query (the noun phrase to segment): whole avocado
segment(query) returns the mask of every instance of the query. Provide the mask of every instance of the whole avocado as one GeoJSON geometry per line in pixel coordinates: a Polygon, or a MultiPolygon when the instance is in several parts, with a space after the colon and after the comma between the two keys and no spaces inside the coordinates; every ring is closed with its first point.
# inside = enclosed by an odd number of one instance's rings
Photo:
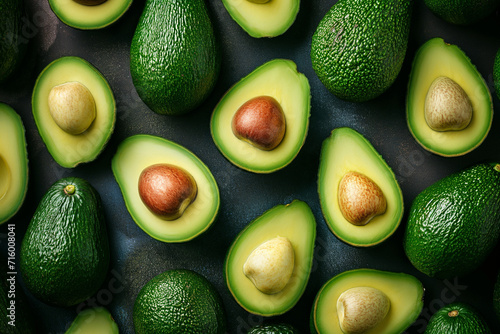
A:
{"type": "Polygon", "coordinates": [[[0,54],[0,83],[4,82],[18,67],[26,52],[27,40],[22,35],[22,17],[24,13],[24,9],[23,0],[5,0],[0,2],[0,25],[0,54]]]}
{"type": "Polygon", "coordinates": [[[469,305],[464,303],[457,302],[447,305],[438,310],[430,319],[425,331],[424,334],[440,334],[444,333],[449,334],[491,334],[491,330],[480,314],[473,308],[469,305]]]}
{"type": "Polygon", "coordinates": [[[342,99],[350,101],[361,102],[375,98],[387,90],[395,80],[401,69],[406,54],[413,4],[412,0],[339,0],[327,13],[320,22],[312,38],[311,49],[311,58],[313,68],[320,80],[333,94],[342,99]]]}
{"type": "Polygon", "coordinates": [[[159,114],[178,115],[185,114],[199,106],[211,93],[219,75],[221,60],[221,54],[208,11],[204,0],[147,0],[132,40],[130,66],[133,83],[140,97],[150,109],[159,114]]]}
{"type": "Polygon", "coordinates": [[[414,200],[410,209],[404,240],[404,249],[410,261],[417,269],[431,277],[443,279],[468,274],[477,268],[489,254],[496,244],[500,233],[500,163],[484,163],[473,166],[450,175],[440,180],[423,190],[414,200]]]}
{"type": "Polygon", "coordinates": [[[495,89],[496,96],[500,99],[500,50],[499,48],[495,56],[493,70],[494,89],[495,89]]]}
{"type": "Polygon", "coordinates": [[[51,186],[41,200],[33,216],[22,241],[20,252],[20,271],[27,289],[36,297],[47,304],[66,307],[80,303],[96,293],[106,277],[109,263],[109,244],[103,209],[100,196],[90,183],[83,179],[74,177],[60,179],[51,186]]]}
{"type": "Polygon", "coordinates": [[[492,13],[500,4],[500,0],[424,0],[427,7],[436,15],[442,19],[450,23],[460,25],[469,25],[477,22],[492,13]]]}
{"type": "Polygon", "coordinates": [[[248,332],[248,334],[299,334],[299,332],[294,326],[284,323],[277,323],[275,324],[264,324],[252,327],[248,332]]]}

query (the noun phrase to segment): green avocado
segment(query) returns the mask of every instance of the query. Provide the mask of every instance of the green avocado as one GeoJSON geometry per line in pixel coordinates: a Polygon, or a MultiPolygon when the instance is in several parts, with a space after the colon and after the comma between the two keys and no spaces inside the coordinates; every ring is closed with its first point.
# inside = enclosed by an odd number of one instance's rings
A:
{"type": "Polygon", "coordinates": [[[86,180],[76,177],[62,178],[51,186],[41,200],[33,216],[21,243],[20,256],[20,269],[25,285],[30,292],[41,301],[50,305],[67,307],[79,304],[97,292],[106,277],[110,258],[109,244],[104,212],[99,194],[86,180]]]}
{"type": "Polygon", "coordinates": [[[16,214],[24,202],[26,196],[28,184],[28,164],[27,147],[25,135],[25,129],[21,118],[14,109],[4,103],[0,103],[0,224],[3,224],[16,214]]]}
{"type": "Polygon", "coordinates": [[[445,177],[425,189],[414,199],[409,213],[406,231],[404,238],[404,249],[411,263],[419,270],[429,276],[443,279],[467,274],[472,272],[480,265],[497,243],[500,232],[500,163],[483,163],[467,168],[445,177]]]}
{"type": "Polygon", "coordinates": [[[32,101],[32,112],[39,132],[48,150],[56,162],[63,167],[71,168],[81,163],[89,162],[95,160],[107,143],[113,132],[116,118],[116,105],[113,92],[104,76],[93,66],[82,58],[71,56],[66,56],[55,60],[45,67],[38,77],[33,90],[32,101]],[[86,110],[85,117],[72,115],[68,111],[64,117],[64,110],[76,112],[86,110]]]}
{"type": "Polygon", "coordinates": [[[223,4],[230,15],[249,35],[256,38],[267,37],[275,37],[285,33],[294,22],[299,11],[300,5],[300,0],[223,0],[223,4]]]}
{"type": "MultiPolygon", "coordinates": [[[[214,109],[211,120],[211,132],[214,142],[222,154],[233,164],[245,170],[257,173],[270,173],[283,168],[293,161],[304,144],[308,132],[310,112],[310,86],[307,77],[298,71],[296,65],[293,61],[285,59],[275,59],[265,63],[240,80],[227,91],[214,109]],[[280,107],[284,116],[284,135],[279,143],[275,148],[268,150],[262,149],[236,136],[233,130],[233,122],[235,114],[239,111],[241,106],[255,98],[270,97],[274,99],[280,107]]],[[[257,129],[259,122],[255,121],[248,123],[257,129]]]]}
{"type": "Polygon", "coordinates": [[[341,240],[353,246],[365,247],[379,244],[391,236],[399,226],[403,216],[404,207],[403,196],[398,182],[392,170],[368,140],[355,130],[345,127],[334,129],[331,134],[323,143],[320,156],[320,164],[318,176],[318,190],[322,212],[331,231],[341,240]],[[378,186],[385,199],[385,211],[375,215],[376,211],[369,210],[358,203],[364,203],[365,191],[376,188],[372,183],[378,186]],[[358,182],[348,180],[357,180],[352,176],[359,177],[365,187],[361,188],[353,187],[358,182]],[[349,189],[359,189],[355,192],[349,193],[349,189]],[[355,218],[354,212],[358,212],[359,218],[355,218]],[[363,224],[370,216],[372,217],[367,223],[363,224]],[[341,193],[341,184],[345,185],[341,193]],[[346,195],[353,193],[353,197],[346,195]],[[365,177],[372,181],[371,184],[365,177]],[[347,201],[347,197],[352,199],[347,201]],[[365,219],[361,219],[364,215],[365,219]]]}
{"type": "Polygon", "coordinates": [[[445,306],[440,309],[431,317],[424,333],[425,334],[439,334],[443,333],[452,334],[490,334],[492,333],[488,325],[479,313],[469,305],[464,303],[456,302],[445,306]]]}
{"type": "Polygon", "coordinates": [[[119,330],[117,325],[109,311],[103,307],[96,307],[81,311],[73,321],[68,329],[64,334],[118,334],[119,330]]]}
{"type": "Polygon", "coordinates": [[[499,98],[500,100],[500,48],[499,48],[495,56],[494,62],[493,73],[494,87],[497,98],[499,98]]]}
{"type": "Polygon", "coordinates": [[[148,135],[134,135],[124,140],[119,146],[112,160],[112,169],[115,179],[120,187],[127,209],[137,225],[153,238],[165,242],[183,242],[193,239],[207,230],[217,218],[220,202],[220,197],[217,183],[209,169],[200,159],[187,149],[171,141],[159,137],[148,135]],[[172,220],[166,220],[149,210],[143,201],[139,192],[138,181],[142,172],[148,167],[160,164],[167,164],[177,166],[182,168],[192,175],[197,185],[197,194],[195,198],[179,218],[172,220]]]}
{"type": "Polygon", "coordinates": [[[316,223],[315,218],[310,208],[305,202],[295,200],[287,205],[278,205],[265,212],[250,223],[240,232],[233,242],[226,256],[224,267],[225,280],[230,292],[240,306],[251,313],[267,317],[283,314],[289,310],[298,302],[306,288],[311,270],[313,259],[313,253],[316,235],[316,223]],[[267,278],[274,284],[267,286],[267,278]],[[263,266],[259,271],[259,262],[263,266]]]}
{"type": "Polygon", "coordinates": [[[329,91],[341,99],[359,102],[370,100],[380,95],[390,87],[400,72],[405,57],[409,35],[413,1],[409,0],[340,0],[333,5],[320,22],[312,38],[310,54],[313,68],[319,78],[329,91]]]}
{"type": "Polygon", "coordinates": [[[299,334],[299,331],[293,326],[289,324],[285,323],[278,323],[274,324],[266,324],[255,326],[250,329],[247,334],[299,334]]]}
{"type": "Polygon", "coordinates": [[[429,151],[442,156],[449,157],[464,155],[478,147],[484,140],[488,134],[492,123],[493,113],[493,104],[489,88],[481,75],[465,54],[458,46],[446,43],[440,38],[432,38],[419,48],[414,58],[409,80],[406,104],[406,113],[408,126],[412,135],[422,147],[429,151]],[[453,92],[453,98],[442,99],[446,102],[436,103],[430,102],[432,94],[436,94],[436,98],[443,97],[446,91],[453,92]],[[433,121],[432,115],[441,116],[449,121],[433,121]],[[452,109],[455,113],[447,113],[446,108],[453,105],[461,107],[452,109]],[[439,82],[448,82],[439,86],[439,82]],[[465,117],[466,109],[469,117],[465,117]]]}
{"type": "Polygon", "coordinates": [[[368,288],[372,291],[378,291],[377,294],[386,296],[390,306],[384,317],[377,317],[376,321],[371,322],[371,327],[362,332],[360,328],[353,329],[352,333],[389,334],[399,334],[404,332],[419,316],[423,308],[423,301],[424,289],[422,284],[418,279],[411,275],[403,273],[398,273],[368,269],[354,269],[337,275],[325,283],[317,294],[311,311],[310,324],[311,333],[317,334],[328,333],[349,333],[341,330],[351,321],[367,322],[362,316],[366,314],[355,312],[348,312],[348,310],[355,310],[366,306],[371,314],[375,314],[381,303],[371,303],[376,298],[361,298],[369,295],[364,294],[364,290],[358,288],[368,288]],[[356,297],[351,299],[341,298],[345,292],[354,292],[349,295],[356,297]],[[350,314],[359,316],[350,317],[346,314],[350,314]],[[355,301],[364,301],[359,304],[355,301]],[[343,319],[341,324],[339,319],[343,319]]]}
{"type": "Polygon", "coordinates": [[[460,25],[469,25],[475,23],[493,13],[494,11],[500,4],[500,0],[483,0],[479,1],[475,0],[424,0],[424,2],[429,9],[437,16],[450,23],[460,25]]]}
{"type": "Polygon", "coordinates": [[[63,23],[74,28],[85,30],[89,30],[100,29],[108,26],[115,22],[122,17],[132,4],[132,0],[48,0],[52,10],[63,23]]]}
{"type": "Polygon", "coordinates": [[[132,40],[130,52],[130,67],[133,83],[140,97],[150,109],[159,114],[177,115],[184,114],[196,108],[206,99],[213,89],[219,74],[221,63],[221,54],[209,13],[204,0],[147,0],[132,40]]]}
{"type": "Polygon", "coordinates": [[[500,270],[497,274],[493,289],[493,294],[492,298],[493,302],[493,309],[498,320],[499,319],[500,321],[500,270]]]}
{"type": "Polygon", "coordinates": [[[162,273],[151,279],[140,291],[135,301],[133,309],[133,319],[136,334],[155,333],[226,334],[227,321],[221,297],[212,283],[203,276],[193,271],[185,269],[173,269],[162,273]]]}
{"type": "Polygon", "coordinates": [[[0,3],[0,22],[3,22],[0,26],[0,36],[3,36],[0,40],[0,83],[4,82],[10,77],[13,72],[17,70],[21,63],[26,52],[26,48],[28,41],[23,37],[22,33],[24,9],[24,0],[5,0],[0,3]]]}

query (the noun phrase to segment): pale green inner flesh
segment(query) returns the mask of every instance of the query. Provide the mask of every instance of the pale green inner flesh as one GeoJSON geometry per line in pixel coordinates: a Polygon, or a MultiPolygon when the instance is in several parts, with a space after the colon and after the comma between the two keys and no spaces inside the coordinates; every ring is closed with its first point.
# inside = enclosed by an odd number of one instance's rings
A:
{"type": "Polygon", "coordinates": [[[21,120],[15,111],[9,106],[0,103],[0,223],[4,222],[17,212],[19,208],[22,204],[27,190],[28,170],[28,166],[24,128],[21,120]]]}
{"type": "Polygon", "coordinates": [[[32,103],[34,117],[39,131],[49,151],[56,161],[64,167],[73,167],[78,163],[91,161],[97,156],[109,138],[114,126],[115,118],[115,102],[112,91],[107,82],[101,74],[87,62],[77,57],[65,57],[57,60],[48,66],[40,76],[35,86],[32,103]],[[48,97],[51,89],[55,86],[72,81],[80,82],[92,93],[96,106],[96,116],[92,124],[84,133],[77,135],[68,134],[56,124],[50,113],[48,103],[48,97]]]}
{"type": "Polygon", "coordinates": [[[483,79],[467,57],[457,46],[445,44],[441,39],[432,39],[421,47],[414,61],[408,90],[407,111],[407,117],[410,130],[417,141],[428,150],[441,155],[447,156],[462,155],[477,147],[484,139],[489,131],[493,114],[490,93],[483,79]],[[439,76],[444,76],[453,80],[462,87],[470,99],[473,109],[473,114],[470,124],[464,129],[460,131],[450,131],[440,132],[432,130],[426,123],[424,109],[426,94],[433,81],[439,76]]]}
{"type": "Polygon", "coordinates": [[[401,190],[392,172],[386,163],[369,142],[359,134],[348,128],[338,128],[333,131],[331,137],[326,140],[322,149],[318,184],[321,207],[326,220],[333,233],[342,240],[347,243],[358,246],[370,246],[386,239],[397,229],[402,218],[404,204],[401,190]],[[357,226],[350,223],[345,219],[339,207],[338,194],[339,183],[344,175],[350,171],[356,171],[367,176],[379,186],[387,200],[387,207],[385,213],[374,217],[367,225],[357,226]]]}
{"type": "Polygon", "coordinates": [[[79,28],[97,29],[114,22],[124,14],[130,6],[132,2],[131,0],[108,0],[99,5],[91,6],[83,5],[78,3],[73,0],[49,0],[51,7],[61,21],[71,26],[75,26],[79,28]]]}
{"type": "Polygon", "coordinates": [[[111,334],[118,333],[118,328],[116,324],[107,310],[100,308],[90,309],[80,312],[66,333],[77,334],[111,334]]]}
{"type": "Polygon", "coordinates": [[[299,10],[300,4],[300,0],[271,0],[263,4],[254,3],[248,0],[222,0],[229,13],[240,26],[252,36],[257,37],[264,37],[262,36],[272,37],[281,34],[289,28],[294,21],[299,10]]]}
{"type": "Polygon", "coordinates": [[[329,281],[325,285],[319,292],[319,296],[314,305],[314,311],[313,315],[318,333],[325,334],[329,333],[334,334],[342,333],[337,314],[337,301],[340,295],[345,291],[351,288],[358,287],[371,287],[379,290],[386,294],[390,301],[390,308],[388,313],[384,320],[375,327],[364,334],[376,334],[399,333],[403,331],[414,322],[421,312],[423,305],[423,288],[420,282],[411,275],[379,271],[367,269],[360,269],[347,272],[340,274],[329,281]]]}
{"type": "Polygon", "coordinates": [[[218,104],[212,116],[211,129],[214,141],[224,155],[236,165],[242,168],[256,172],[265,173],[271,172],[283,167],[292,161],[298,153],[304,142],[308,129],[310,105],[310,90],[307,78],[296,70],[296,66],[292,61],[279,59],[269,62],[261,66],[230,89],[218,104]],[[234,115],[241,105],[252,98],[263,95],[272,96],[279,102],[285,115],[286,123],[286,130],[284,138],[277,148],[270,151],[261,150],[244,141],[237,138],[231,130],[231,122],[234,115]]]}
{"type": "Polygon", "coordinates": [[[126,139],[120,146],[112,161],[113,172],[122,192],[127,209],[138,226],[155,239],[168,242],[177,242],[186,241],[193,238],[206,230],[215,219],[219,206],[219,192],[216,182],[208,168],[193,154],[179,145],[161,138],[145,135],[136,135],[126,139]],[[139,177],[144,168],[157,163],[166,163],[182,167],[194,177],[198,187],[198,192],[196,198],[187,208],[180,218],[170,221],[165,220],[155,215],[145,206],[140,197],[138,189],[138,183],[139,177]]]}
{"type": "Polygon", "coordinates": [[[252,313],[268,316],[282,314],[295,305],[306,287],[311,268],[316,230],[314,217],[309,207],[303,202],[295,201],[287,206],[278,206],[266,212],[258,218],[241,233],[235,241],[226,260],[226,277],[228,286],[236,300],[243,308],[252,313]],[[251,281],[243,272],[243,266],[250,253],[262,243],[279,236],[288,238],[293,247],[295,255],[295,266],[289,282],[282,291],[275,294],[265,294],[258,290],[251,281]]]}

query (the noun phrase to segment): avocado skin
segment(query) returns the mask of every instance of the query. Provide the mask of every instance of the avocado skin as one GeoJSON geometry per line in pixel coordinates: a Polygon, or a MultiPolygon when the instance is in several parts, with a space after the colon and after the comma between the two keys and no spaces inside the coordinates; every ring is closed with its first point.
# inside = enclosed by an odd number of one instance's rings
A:
{"type": "Polygon", "coordinates": [[[19,66],[26,52],[27,40],[23,39],[21,30],[22,28],[22,16],[24,13],[24,5],[23,0],[5,0],[0,2],[0,25],[0,48],[0,83],[4,82],[19,66]]]}
{"type": "Polygon", "coordinates": [[[204,0],[147,0],[131,43],[131,53],[130,66],[133,82],[140,97],[149,108],[158,114],[177,115],[184,114],[196,108],[206,99],[213,89],[219,74],[221,62],[220,50],[204,0]]]}
{"type": "Polygon", "coordinates": [[[41,200],[33,216],[22,241],[20,253],[20,270],[27,289],[36,297],[47,304],[65,307],[75,305],[87,299],[97,291],[103,282],[107,274],[109,262],[109,244],[103,208],[99,194],[86,180],[74,177],[60,179],[51,186],[41,200]],[[75,191],[73,195],[67,195],[64,190],[67,185],[75,185],[75,191]]]}
{"type": "Polygon", "coordinates": [[[437,16],[450,23],[458,25],[469,25],[477,22],[492,13],[500,4],[500,0],[424,0],[427,7],[437,16]]]}
{"type": "Polygon", "coordinates": [[[390,87],[400,72],[406,54],[413,4],[412,0],[339,0],[327,13],[320,22],[312,38],[311,49],[311,58],[313,68],[319,78],[329,91],[341,99],[357,102],[368,101],[380,95],[390,87]]]}
{"type": "Polygon", "coordinates": [[[445,306],[440,309],[431,317],[424,333],[425,334],[440,334],[444,333],[451,334],[491,334],[491,331],[487,324],[477,311],[469,305],[464,303],[457,302],[445,306]],[[458,315],[454,317],[448,314],[453,311],[458,311],[458,315]]]}
{"type": "Polygon", "coordinates": [[[259,325],[254,327],[247,333],[250,334],[299,334],[298,330],[296,329],[291,325],[283,323],[277,323],[279,324],[275,324],[259,325]]]}
{"type": "Polygon", "coordinates": [[[403,241],[406,254],[411,262],[417,269],[431,277],[443,279],[468,274],[477,268],[495,246],[500,233],[500,164],[490,163],[476,165],[450,175],[438,181],[421,192],[414,200],[410,209],[407,226],[403,241]]]}
{"type": "Polygon", "coordinates": [[[493,289],[493,309],[495,314],[498,320],[499,319],[500,321],[500,270],[497,274],[495,282],[493,289]]]}
{"type": "Polygon", "coordinates": [[[158,333],[173,334],[177,333],[222,334],[226,333],[226,319],[221,298],[214,286],[203,276],[191,270],[185,269],[173,269],[162,273],[151,279],[140,291],[134,304],[133,313],[133,320],[136,334],[149,333],[158,333]]]}
{"type": "Polygon", "coordinates": [[[494,87],[497,98],[500,99],[500,50],[499,48],[495,56],[494,62],[493,73],[494,87]]]}

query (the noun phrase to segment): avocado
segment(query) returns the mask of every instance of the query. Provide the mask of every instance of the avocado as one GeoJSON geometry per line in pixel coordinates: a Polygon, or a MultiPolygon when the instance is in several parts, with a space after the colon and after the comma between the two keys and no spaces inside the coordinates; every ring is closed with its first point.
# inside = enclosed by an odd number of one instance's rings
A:
{"type": "Polygon", "coordinates": [[[410,261],[418,270],[431,277],[443,279],[468,274],[475,270],[484,260],[496,244],[500,233],[500,163],[482,163],[459,171],[442,178],[419,193],[412,203],[408,217],[406,231],[404,237],[404,249],[410,261]]]}
{"type": "Polygon", "coordinates": [[[251,36],[256,38],[267,37],[275,37],[285,33],[294,22],[299,11],[300,5],[300,0],[245,0],[241,1],[237,0],[223,0],[224,6],[234,21],[239,24],[241,28],[251,36]]]}
{"type": "Polygon", "coordinates": [[[299,331],[293,326],[289,324],[285,323],[278,323],[274,324],[264,324],[255,326],[250,329],[247,334],[299,334],[299,331]]]}
{"type": "Polygon", "coordinates": [[[409,130],[418,143],[425,149],[441,156],[450,157],[463,155],[477,148],[484,140],[488,134],[492,123],[493,113],[493,104],[489,89],[484,79],[462,50],[457,45],[447,44],[442,38],[431,38],[418,49],[413,62],[409,80],[406,104],[406,114],[409,130]],[[465,128],[455,127],[434,128],[430,126],[427,116],[432,105],[427,104],[428,98],[435,91],[436,83],[443,79],[454,84],[442,86],[441,94],[437,89],[438,98],[446,96],[445,92],[461,91],[462,95],[455,93],[447,96],[455,96],[449,99],[443,99],[447,102],[436,108],[438,114],[451,121],[461,119],[460,105],[469,104],[472,108],[472,113],[465,128]],[[451,114],[445,111],[452,110],[451,114]]]}
{"type": "Polygon", "coordinates": [[[251,313],[267,317],[283,314],[292,308],[302,296],[308,281],[312,265],[314,247],[316,235],[316,223],[315,218],[310,208],[306,203],[299,200],[295,200],[286,205],[278,205],[268,210],[248,224],[236,237],[227,253],[224,266],[225,281],[232,295],[240,306],[251,313]]]}
{"type": "Polygon", "coordinates": [[[5,0],[0,3],[0,20],[2,23],[0,26],[0,36],[3,36],[0,40],[0,83],[5,82],[19,67],[25,55],[28,42],[22,35],[23,23],[23,15],[25,15],[24,4],[24,0],[5,0]]]}
{"type": "Polygon", "coordinates": [[[220,197],[217,183],[209,169],[200,159],[187,149],[176,143],[160,137],[139,134],[126,138],[119,146],[112,160],[112,169],[115,179],[120,187],[127,209],[137,225],[153,238],[165,242],[183,242],[193,239],[207,230],[217,218],[220,202],[220,197]],[[197,194],[192,202],[188,205],[180,216],[175,219],[167,219],[150,210],[141,197],[138,184],[141,175],[146,168],[161,164],[166,164],[181,168],[196,181],[197,194]]]}
{"type": "Polygon", "coordinates": [[[494,12],[494,11],[500,4],[500,0],[484,0],[480,1],[474,0],[462,0],[458,1],[452,0],[424,0],[425,5],[437,16],[450,23],[458,25],[468,25],[476,23],[480,20],[485,18],[494,12]]]}
{"type": "Polygon", "coordinates": [[[499,319],[500,321],[500,270],[497,274],[493,289],[493,294],[492,298],[493,302],[493,309],[498,320],[499,319]]]}
{"type": "Polygon", "coordinates": [[[388,238],[396,231],[403,217],[404,205],[402,192],[398,182],[392,170],[368,140],[355,130],[347,127],[341,127],[333,130],[328,138],[322,144],[318,177],[318,190],[322,212],[329,228],[339,239],[353,246],[365,247],[379,244],[388,238]],[[385,210],[372,210],[380,206],[378,197],[372,197],[376,188],[382,194],[381,198],[385,198],[385,210]],[[367,219],[361,219],[364,215],[367,219]],[[370,216],[372,218],[365,222],[370,216]]]}
{"type": "Polygon", "coordinates": [[[106,277],[110,258],[109,244],[104,212],[99,194],[87,180],[76,177],[68,177],[56,181],[47,191],[41,200],[29,224],[21,244],[20,255],[20,270],[26,287],[35,297],[46,304],[65,307],[77,305],[97,292],[106,277]]]}
{"type": "Polygon", "coordinates": [[[369,269],[355,269],[338,274],[324,284],[317,294],[311,311],[310,324],[311,333],[346,333],[397,334],[404,332],[418,317],[422,310],[424,289],[421,282],[413,276],[405,273],[398,273],[369,269]],[[341,331],[341,323],[346,325],[350,319],[362,323],[366,323],[365,315],[372,319],[380,305],[379,303],[370,303],[374,299],[366,298],[362,291],[367,288],[376,292],[380,295],[385,295],[390,304],[388,312],[376,324],[366,331],[341,331]],[[341,295],[350,291],[355,292],[350,299],[343,299],[341,295]],[[359,308],[364,308],[364,312],[358,312],[359,308]]]}
{"type": "Polygon", "coordinates": [[[81,163],[93,161],[98,156],[105,146],[113,132],[116,118],[116,104],[112,89],[102,74],[92,65],[82,58],[71,56],[65,56],[52,61],[39,75],[34,86],[32,98],[32,112],[40,135],[52,157],[62,167],[71,168],[81,163]],[[87,111],[84,117],[75,115],[78,111],[87,111]],[[83,128],[83,132],[78,133],[83,128]]]}
{"type": "Polygon", "coordinates": [[[49,3],[52,10],[62,22],[71,27],[83,30],[89,30],[100,29],[108,26],[115,22],[122,17],[132,4],[132,0],[49,0],[49,3]]]}
{"type": "Polygon", "coordinates": [[[439,334],[443,333],[452,334],[490,334],[492,333],[488,325],[479,313],[471,306],[465,303],[457,302],[446,305],[441,308],[431,317],[424,333],[425,334],[439,334]]]}
{"type": "Polygon", "coordinates": [[[73,321],[68,329],[64,334],[118,334],[119,330],[117,325],[109,311],[103,307],[95,307],[81,311],[73,321]]]}
{"type": "Polygon", "coordinates": [[[221,297],[213,284],[200,274],[194,271],[185,269],[173,269],[164,272],[151,279],[140,291],[136,298],[133,309],[133,319],[136,334],[151,333],[181,333],[204,334],[226,334],[227,321],[221,297]]]}
{"type": "MultiPolygon", "coordinates": [[[[245,170],[257,173],[270,173],[286,167],[296,157],[304,143],[308,132],[310,112],[310,86],[307,77],[297,71],[296,63],[287,59],[274,59],[259,66],[231,87],[220,100],[213,112],[211,120],[211,132],[214,142],[222,154],[233,164],[245,170]],[[273,149],[264,149],[241,139],[234,133],[233,126],[235,116],[245,104],[254,101],[260,101],[264,98],[272,98],[275,105],[279,105],[284,116],[284,135],[273,149]]],[[[247,123],[248,129],[251,133],[255,129],[263,128],[261,137],[264,137],[272,122],[268,122],[265,117],[257,116],[255,120],[247,123]],[[262,121],[263,125],[259,126],[262,121]]],[[[260,108],[253,108],[255,116],[260,114],[260,108]]]]}
{"type": "Polygon", "coordinates": [[[407,0],[340,0],[333,5],[320,22],[312,38],[310,54],[313,68],[318,77],[328,90],[341,99],[358,102],[368,101],[382,94],[393,84],[401,69],[405,57],[409,35],[413,1],[407,0]]]}
{"type": "Polygon", "coordinates": [[[213,89],[219,75],[221,64],[221,53],[218,41],[204,0],[147,0],[133,37],[130,50],[130,67],[133,83],[140,97],[149,108],[158,114],[177,115],[185,114],[199,106],[206,99],[213,89]]]}
{"type": "Polygon", "coordinates": [[[25,130],[22,119],[13,108],[3,103],[0,103],[0,224],[3,224],[16,214],[24,202],[26,196],[28,185],[28,162],[27,147],[25,135],[25,130]]]}
{"type": "Polygon", "coordinates": [[[499,48],[495,56],[494,62],[493,73],[494,87],[497,98],[499,98],[500,100],[500,48],[499,48]]]}

